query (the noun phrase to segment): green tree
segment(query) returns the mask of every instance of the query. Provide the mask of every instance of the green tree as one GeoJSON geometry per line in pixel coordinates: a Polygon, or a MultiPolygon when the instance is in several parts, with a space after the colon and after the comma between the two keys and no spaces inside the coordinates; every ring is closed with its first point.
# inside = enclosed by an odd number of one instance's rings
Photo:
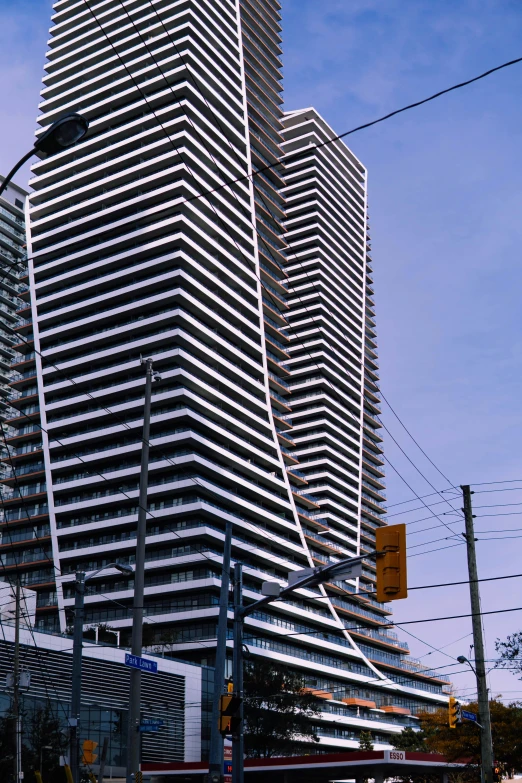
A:
{"type": "Polygon", "coordinates": [[[359,738],[359,749],[366,751],[374,751],[374,746],[372,738],[372,735],[370,731],[361,731],[359,738]]]}
{"type": "Polygon", "coordinates": [[[405,727],[400,734],[395,736],[391,740],[393,747],[399,750],[421,752],[430,752],[426,733],[423,729],[415,730],[411,727],[405,727]]]}
{"type": "Polygon", "coordinates": [[[320,741],[315,731],[315,723],[320,715],[319,700],[305,689],[304,679],[298,674],[266,661],[255,660],[245,665],[244,688],[245,752],[247,756],[257,758],[292,754],[303,747],[303,743],[314,743],[320,741]]]}
{"type": "Polygon", "coordinates": [[[63,771],[59,763],[60,757],[65,751],[67,740],[62,731],[64,727],[48,702],[42,706],[38,706],[24,714],[24,746],[22,755],[23,767],[26,780],[34,780],[34,769],[41,771],[43,779],[61,781],[63,777],[63,771]],[[40,770],[40,759],[43,764],[40,770]]]}
{"type": "MultiPolygon", "coordinates": [[[[430,751],[442,753],[451,761],[461,758],[469,759],[476,770],[480,761],[480,733],[475,724],[465,720],[454,729],[449,729],[447,708],[431,713],[420,714],[420,724],[426,735],[426,742],[430,751]]],[[[493,744],[495,757],[504,772],[522,769],[522,703],[516,702],[506,705],[497,699],[491,699],[490,704],[493,744]]],[[[465,710],[478,714],[478,706],[476,701],[466,705],[462,705],[465,710]]]]}

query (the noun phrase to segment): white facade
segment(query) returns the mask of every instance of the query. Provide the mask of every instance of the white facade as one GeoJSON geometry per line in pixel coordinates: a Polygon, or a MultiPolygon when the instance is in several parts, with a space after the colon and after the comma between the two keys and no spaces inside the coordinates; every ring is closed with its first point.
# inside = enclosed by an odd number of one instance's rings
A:
{"type": "MultiPolygon", "coordinates": [[[[134,560],[144,383],[140,356],[151,356],[162,380],[153,386],[145,606],[150,644],[161,645],[190,660],[212,663],[225,521],[233,522],[233,559],[245,563],[245,601],[258,598],[262,580],[285,582],[290,571],[369,548],[382,510],[382,458],[373,426],[371,320],[363,335],[370,353],[362,374],[362,311],[371,314],[366,228],[366,171],[346,149],[325,152],[325,164],[340,155],[333,200],[318,204],[325,193],[311,183],[311,207],[298,182],[309,174],[289,165],[286,186],[280,166],[248,179],[249,172],[275,162],[282,156],[280,13],[276,0],[91,2],[94,16],[83,1],[56,2],[38,120],[41,131],[65,111],[79,111],[91,121],[88,137],[79,145],[34,165],[28,214],[32,321],[24,327],[34,343],[42,433],[30,434],[17,463],[45,467],[26,483],[48,482],[49,496],[32,495],[31,515],[49,521],[50,548],[33,541],[23,552],[35,551],[26,582],[36,585],[31,573],[56,571],[56,598],[45,581],[35,586],[48,596],[38,615],[41,627],[66,629],[72,602],[73,571],[134,560]],[[324,428],[324,445],[315,441],[305,398],[311,388],[321,391],[324,412],[312,428],[324,428]],[[300,299],[325,323],[324,300],[317,304],[316,280],[323,288],[332,312],[324,338],[300,299]],[[314,250],[304,249],[316,211],[320,226],[314,250]],[[333,398],[313,375],[326,375],[337,390],[333,398]],[[351,245],[349,261],[342,259],[346,242],[351,245]]],[[[353,598],[354,582],[303,591],[249,618],[246,631],[251,653],[286,662],[304,673],[309,687],[325,699],[320,742],[335,747],[357,747],[360,726],[371,727],[378,745],[413,721],[408,712],[442,703],[441,685],[426,677],[412,678],[405,663],[395,673],[379,668],[385,654],[406,652],[394,634],[377,632],[390,610],[368,599],[353,598]]],[[[86,602],[88,624],[106,623],[129,634],[133,581],[109,570],[93,580],[86,602]]],[[[301,144],[298,113],[285,117],[285,152],[301,144]]],[[[27,522],[29,499],[11,510],[11,529],[27,522]]],[[[368,587],[375,573],[369,564],[362,581],[368,587]]],[[[315,133],[329,133],[314,113],[315,133]]]]}

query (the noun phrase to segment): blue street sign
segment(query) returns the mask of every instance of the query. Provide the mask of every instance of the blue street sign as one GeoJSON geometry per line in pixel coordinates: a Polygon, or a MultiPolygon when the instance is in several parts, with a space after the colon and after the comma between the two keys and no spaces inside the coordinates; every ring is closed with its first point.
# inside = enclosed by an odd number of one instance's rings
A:
{"type": "Polygon", "coordinates": [[[157,726],[159,727],[164,725],[164,720],[160,719],[150,718],[142,718],[140,723],[142,724],[140,725],[146,725],[157,726]]]}
{"type": "Polygon", "coordinates": [[[461,710],[462,719],[463,718],[475,722],[477,722],[478,719],[476,714],[465,710],[461,710]]]}
{"type": "Polygon", "coordinates": [[[139,725],[138,730],[141,733],[158,732],[160,727],[161,726],[155,725],[139,725]]]}
{"type": "Polygon", "coordinates": [[[133,655],[126,652],[125,659],[125,665],[133,668],[152,673],[157,673],[158,667],[157,662],[146,659],[139,656],[133,655]]]}

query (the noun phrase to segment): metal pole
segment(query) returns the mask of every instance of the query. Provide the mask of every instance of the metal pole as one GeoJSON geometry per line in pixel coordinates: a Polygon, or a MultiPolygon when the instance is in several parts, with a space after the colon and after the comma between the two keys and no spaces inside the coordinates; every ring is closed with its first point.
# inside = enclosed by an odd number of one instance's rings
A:
{"type": "Polygon", "coordinates": [[[233,659],[233,678],[234,692],[240,697],[241,701],[239,712],[239,725],[237,733],[233,734],[232,779],[234,783],[244,783],[244,741],[243,718],[243,631],[242,596],[243,589],[242,564],[236,563],[234,569],[234,636],[233,659]]]}
{"type": "MultiPolygon", "coordinates": [[[[134,587],[134,597],[132,619],[131,651],[133,655],[142,656],[143,628],[144,584],[148,483],[149,451],[151,403],[153,371],[152,366],[154,361],[150,358],[141,361],[146,365],[146,374],[140,478],[139,485],[139,499],[134,587]]],[[[140,736],[138,732],[140,718],[141,696],[141,671],[137,669],[130,669],[130,682],[127,745],[127,783],[132,783],[132,776],[139,772],[140,760],[140,736]]]]}
{"type": "Polygon", "coordinates": [[[71,702],[69,722],[70,729],[69,740],[70,767],[74,783],[79,783],[80,777],[80,754],[79,750],[80,734],[81,692],[82,682],[82,658],[85,586],[85,572],[80,571],[76,573],[75,586],[74,625],[71,702]]]}
{"type": "Polygon", "coordinates": [[[106,735],[104,738],[100,760],[99,768],[98,783],[104,783],[104,778],[105,768],[107,755],[108,745],[108,738],[106,735]]]}
{"type": "Polygon", "coordinates": [[[15,736],[15,750],[14,759],[15,779],[16,783],[21,779],[21,732],[19,691],[20,677],[20,635],[21,595],[20,580],[17,575],[15,590],[15,637],[14,660],[13,699],[13,709],[15,736]]]}
{"type": "Polygon", "coordinates": [[[225,689],[225,679],[227,640],[229,592],[230,581],[231,544],[232,536],[232,523],[227,521],[226,526],[221,581],[220,602],[215,663],[213,704],[210,742],[209,773],[218,772],[223,775],[224,750],[223,739],[218,729],[220,697],[225,689]]]}
{"type": "Polygon", "coordinates": [[[493,783],[493,751],[489,700],[486,676],[484,646],[482,631],[478,576],[476,556],[472,507],[470,486],[461,486],[463,494],[467,550],[473,637],[475,654],[475,666],[477,685],[479,717],[482,725],[481,738],[482,779],[487,783],[493,783]]]}

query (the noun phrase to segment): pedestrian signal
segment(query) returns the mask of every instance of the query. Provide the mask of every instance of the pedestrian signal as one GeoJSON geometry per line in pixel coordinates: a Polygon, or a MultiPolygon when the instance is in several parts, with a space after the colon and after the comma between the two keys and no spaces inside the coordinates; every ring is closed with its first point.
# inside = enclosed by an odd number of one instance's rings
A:
{"type": "Polygon", "coordinates": [[[93,752],[99,744],[95,741],[91,740],[84,740],[82,747],[82,764],[87,764],[87,765],[95,763],[98,757],[99,756],[93,752]]]}
{"type": "Polygon", "coordinates": [[[223,736],[237,733],[241,721],[239,713],[242,701],[240,697],[232,693],[227,693],[220,696],[220,704],[218,724],[218,729],[223,736]]]}

